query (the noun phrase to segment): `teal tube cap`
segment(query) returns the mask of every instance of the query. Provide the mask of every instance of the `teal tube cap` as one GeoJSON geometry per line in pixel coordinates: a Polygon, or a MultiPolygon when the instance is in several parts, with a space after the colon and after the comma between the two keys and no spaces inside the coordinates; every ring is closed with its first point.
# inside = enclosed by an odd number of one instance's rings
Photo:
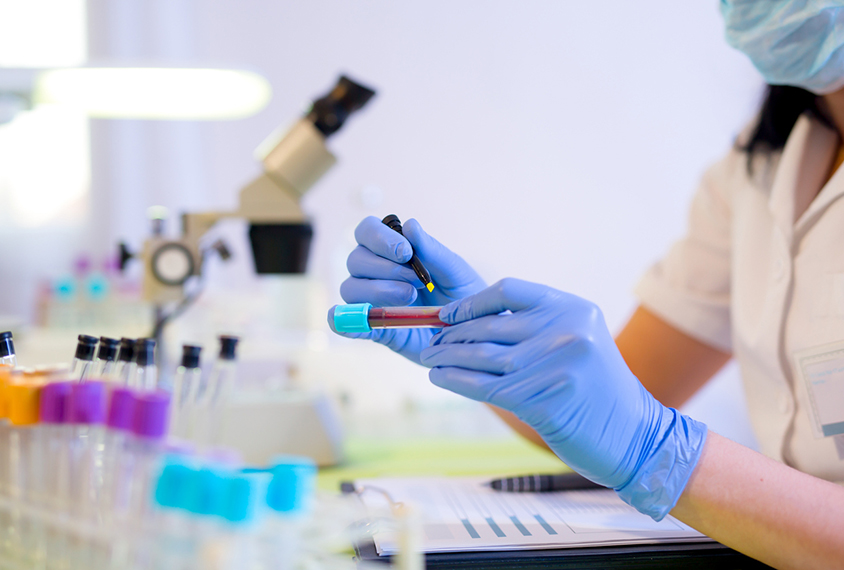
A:
{"type": "Polygon", "coordinates": [[[337,332],[348,333],[359,333],[372,332],[368,322],[368,313],[372,306],[368,303],[356,304],[336,305],[334,312],[334,327],[337,332]]]}
{"type": "Polygon", "coordinates": [[[279,456],[271,459],[272,465],[270,469],[273,476],[267,490],[267,503],[269,507],[278,512],[290,515],[309,511],[315,492],[317,468],[313,460],[307,457],[289,456],[279,456]]]}

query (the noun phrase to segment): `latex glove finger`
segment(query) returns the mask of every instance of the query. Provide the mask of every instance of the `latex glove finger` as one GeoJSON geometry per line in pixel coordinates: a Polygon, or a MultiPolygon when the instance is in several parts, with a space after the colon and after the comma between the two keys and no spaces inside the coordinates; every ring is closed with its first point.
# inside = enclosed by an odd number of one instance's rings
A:
{"type": "Polygon", "coordinates": [[[430,369],[429,376],[430,381],[437,386],[474,400],[487,403],[490,394],[500,387],[503,378],[497,375],[454,367],[438,367],[430,369]]]}
{"type": "Polygon", "coordinates": [[[404,306],[409,305],[415,301],[418,294],[416,288],[406,282],[375,279],[362,279],[349,277],[341,285],[340,290],[341,296],[346,303],[369,303],[375,306],[404,306]]]}
{"type": "Polygon", "coordinates": [[[377,218],[373,216],[368,216],[358,224],[355,230],[355,237],[357,242],[377,255],[397,263],[407,263],[414,253],[407,239],[384,224],[377,218]]]}
{"type": "Polygon", "coordinates": [[[503,404],[512,411],[514,401],[522,402],[529,399],[533,391],[524,387],[524,379],[518,379],[508,375],[503,376],[455,367],[434,367],[429,373],[429,379],[435,385],[463,396],[477,401],[491,403],[499,407],[503,404]]]}
{"type": "Polygon", "coordinates": [[[517,344],[535,336],[547,327],[550,322],[560,317],[556,311],[526,311],[516,313],[508,313],[497,315],[489,315],[444,328],[441,333],[436,335],[432,341],[432,345],[462,343],[491,342],[508,345],[517,344]]]}
{"type": "Polygon", "coordinates": [[[449,288],[462,285],[469,280],[469,273],[473,279],[481,280],[464,260],[434,238],[425,232],[420,223],[415,219],[410,219],[403,226],[404,235],[412,245],[415,252],[420,260],[438,281],[438,287],[444,287],[449,288]]]}
{"type": "Polygon", "coordinates": [[[377,255],[363,246],[357,246],[350,254],[347,259],[347,267],[352,277],[371,279],[379,279],[408,282],[417,288],[422,288],[423,285],[413,270],[407,265],[399,264],[377,255]]]}
{"type": "Polygon", "coordinates": [[[424,365],[432,367],[441,367],[450,366],[501,375],[517,372],[545,358],[565,345],[565,341],[537,337],[519,344],[508,346],[490,342],[435,345],[424,349],[419,356],[424,365]]]}
{"type": "Polygon", "coordinates": [[[496,315],[508,310],[515,312],[530,308],[540,301],[549,291],[549,287],[512,278],[506,278],[483,290],[473,295],[446,305],[440,313],[440,319],[449,324],[455,324],[489,315],[496,315]]]}

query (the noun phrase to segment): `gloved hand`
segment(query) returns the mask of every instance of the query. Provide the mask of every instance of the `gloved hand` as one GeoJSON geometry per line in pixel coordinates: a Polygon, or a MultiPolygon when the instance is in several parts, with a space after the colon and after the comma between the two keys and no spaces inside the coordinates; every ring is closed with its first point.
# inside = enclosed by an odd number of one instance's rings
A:
{"type": "Polygon", "coordinates": [[[629,370],[606,327],[600,309],[584,299],[537,284],[508,278],[477,294],[442,308],[439,318],[453,326],[442,329],[420,356],[424,365],[431,366],[430,379],[436,385],[477,400],[509,410],[535,430],[567,465],[595,482],[616,490],[623,500],[659,521],[674,507],[700,457],[707,432],[706,426],[658,403],[629,370]]]}
{"type": "MultiPolygon", "coordinates": [[[[436,306],[443,305],[482,290],[487,286],[477,273],[461,258],[427,234],[416,220],[412,219],[403,224],[403,236],[386,226],[377,218],[369,215],[355,228],[355,238],[359,245],[348,255],[347,266],[351,275],[341,286],[341,295],[346,303],[369,303],[375,306],[436,306]],[[414,251],[428,270],[436,287],[429,293],[410,266],[406,265],[414,251]]],[[[349,337],[370,339],[385,345],[419,364],[419,352],[428,346],[434,333],[432,329],[380,329],[367,333],[337,333],[349,337]]],[[[333,306],[328,315],[329,325],[334,331],[333,306]]]]}

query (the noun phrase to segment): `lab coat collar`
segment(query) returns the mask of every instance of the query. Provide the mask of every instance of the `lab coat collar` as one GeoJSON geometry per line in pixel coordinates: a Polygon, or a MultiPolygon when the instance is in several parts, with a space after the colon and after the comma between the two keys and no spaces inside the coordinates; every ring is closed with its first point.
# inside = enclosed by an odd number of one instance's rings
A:
{"type": "MultiPolygon", "coordinates": [[[[820,216],[830,205],[844,194],[844,169],[840,166],[798,220],[795,228],[796,234],[802,234],[815,223],[820,216]]],[[[819,165],[818,170],[821,180],[827,175],[835,160],[840,143],[839,136],[837,132],[816,121],[812,121],[814,138],[817,139],[818,155],[825,155],[825,159],[820,156],[816,158],[819,165]]]]}
{"type": "Polygon", "coordinates": [[[837,132],[804,114],[798,119],[787,141],[777,168],[769,200],[769,207],[775,222],[789,242],[804,232],[832,202],[844,194],[844,175],[840,169],[824,186],[825,180],[837,152],[839,141],[837,132]]]}

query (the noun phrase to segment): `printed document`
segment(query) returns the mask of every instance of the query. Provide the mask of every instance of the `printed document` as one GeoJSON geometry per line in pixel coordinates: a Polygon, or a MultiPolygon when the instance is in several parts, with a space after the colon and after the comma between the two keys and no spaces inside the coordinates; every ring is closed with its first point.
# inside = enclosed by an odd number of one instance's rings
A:
{"type": "MultiPolygon", "coordinates": [[[[670,516],[657,523],[625,503],[611,490],[592,490],[543,493],[508,493],[493,490],[485,485],[489,478],[426,478],[383,478],[358,480],[354,485],[369,513],[384,513],[393,503],[409,504],[420,517],[422,526],[422,543],[424,552],[486,551],[559,548],[701,541],[712,540],[670,516]]],[[[378,555],[391,555],[397,551],[395,532],[383,525],[373,536],[378,555]]]]}

